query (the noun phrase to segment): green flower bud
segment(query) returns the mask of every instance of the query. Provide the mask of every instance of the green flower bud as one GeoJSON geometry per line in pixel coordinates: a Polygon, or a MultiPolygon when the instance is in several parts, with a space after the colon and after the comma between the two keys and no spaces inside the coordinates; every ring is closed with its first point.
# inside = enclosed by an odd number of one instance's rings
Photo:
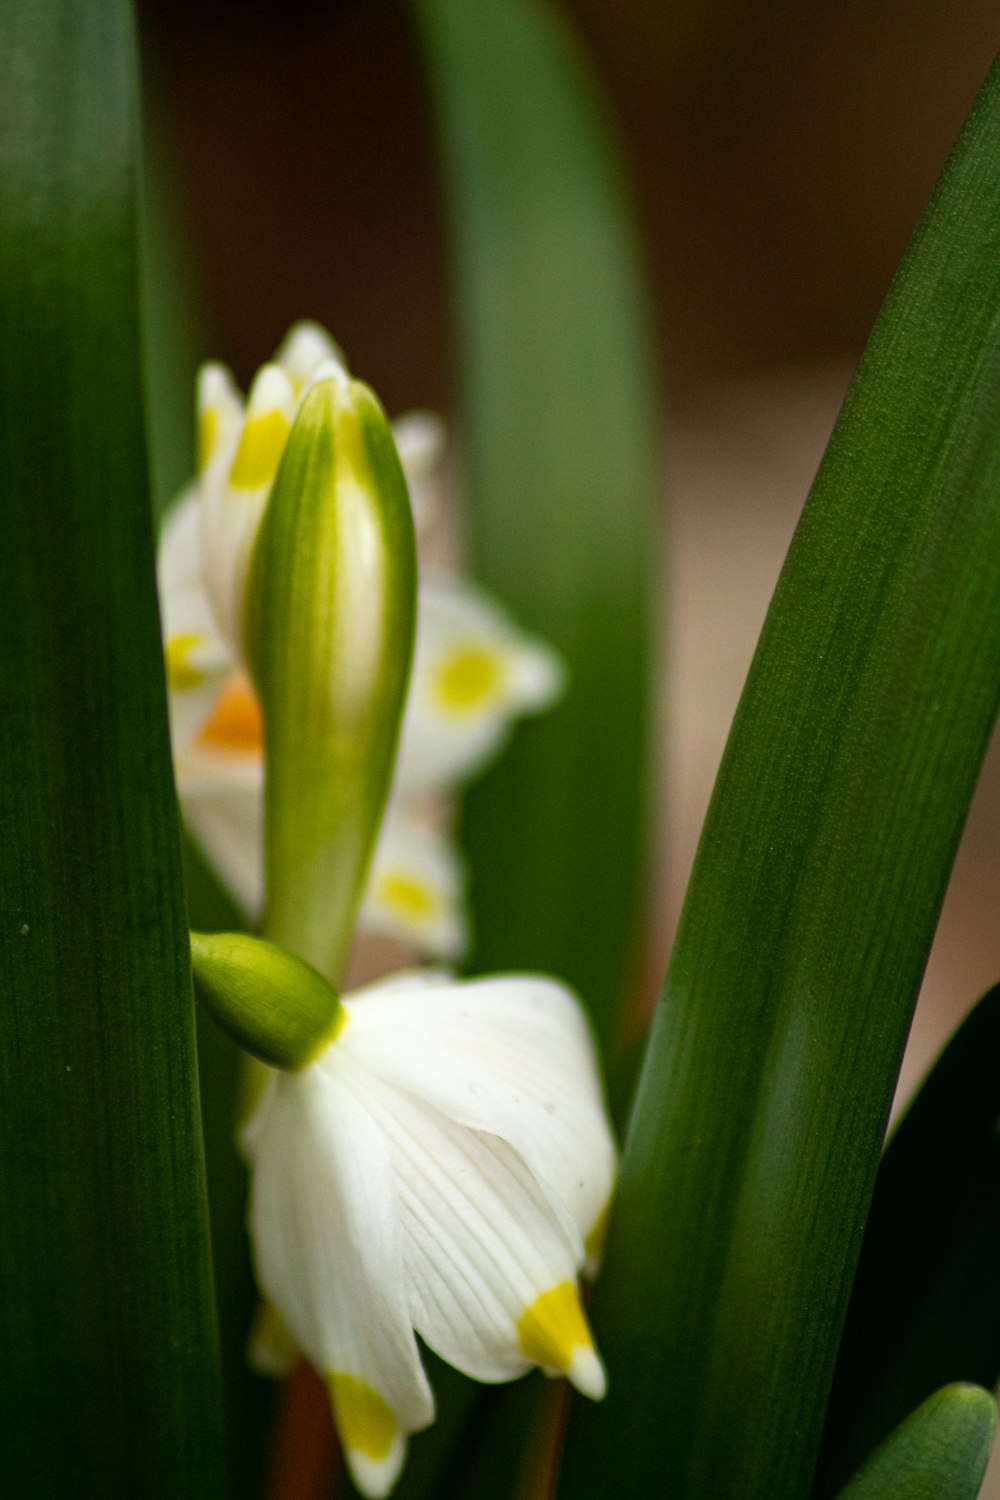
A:
{"type": "Polygon", "coordinates": [[[264,715],[266,776],[264,932],[337,981],[345,962],[365,878],[390,783],[411,658],[415,615],[416,554],[407,488],[388,422],[373,392],[333,365],[307,392],[287,442],[257,543],[247,593],[246,646],[264,715]]]}
{"type": "Polygon", "coordinates": [[[306,1065],[337,1034],[344,1017],[338,993],[310,965],[269,942],[242,934],[190,934],[193,975],[197,994],[225,1030],[252,1055],[275,1067],[294,1071],[306,1065]]]}

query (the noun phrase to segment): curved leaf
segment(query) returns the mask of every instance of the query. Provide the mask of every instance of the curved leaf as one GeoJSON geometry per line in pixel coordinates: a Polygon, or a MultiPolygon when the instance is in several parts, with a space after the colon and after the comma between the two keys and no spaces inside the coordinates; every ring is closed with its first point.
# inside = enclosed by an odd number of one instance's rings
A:
{"type": "Polygon", "coordinates": [[[1000,1241],[1000,994],[998,985],[981,1000],[943,1052],[893,1135],[880,1165],[842,1340],[824,1436],[822,1493],[835,1486],[922,1400],[949,1381],[970,1381],[992,1390],[1000,1379],[1000,1295],[996,1275],[1000,1241]]]}
{"type": "Polygon", "coordinates": [[[509,751],[466,799],[462,835],[472,865],[476,968],[532,968],[556,973],[579,989],[607,1043],[633,967],[644,894],[649,722],[649,646],[653,505],[658,479],[657,430],[645,307],[611,130],[585,60],[554,7],[537,0],[415,0],[440,127],[456,278],[463,476],[474,573],[512,608],[524,626],[554,642],[569,664],[565,701],[537,722],[521,726],[509,751]]]}
{"type": "Polygon", "coordinates": [[[793,1500],[808,1493],[841,1328],[902,1050],[950,869],[1000,697],[1000,173],[1000,71],[989,77],[894,283],[852,387],[783,569],[733,727],[703,833],[630,1124],[607,1258],[592,1312],[611,1378],[608,1401],[572,1428],[563,1494],[568,1500],[669,1484],[675,1500],[725,1494],[743,1500],[793,1500]]]}
{"type": "Polygon", "coordinates": [[[839,1494],[838,1500],[975,1500],[987,1466],[997,1417],[996,1404],[988,1392],[976,1386],[955,1384],[944,1388],[924,1402],[903,1424],[892,1433],[839,1494]]]}

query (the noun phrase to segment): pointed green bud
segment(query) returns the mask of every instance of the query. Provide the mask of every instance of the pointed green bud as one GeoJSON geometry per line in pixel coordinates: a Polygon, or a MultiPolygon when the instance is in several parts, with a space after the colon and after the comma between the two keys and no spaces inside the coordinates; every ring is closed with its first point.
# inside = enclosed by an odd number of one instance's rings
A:
{"type": "Polygon", "coordinates": [[[190,933],[193,975],[198,996],[225,1030],[249,1053],[275,1067],[294,1071],[309,1062],[323,1046],[334,1039],[344,1018],[338,994],[313,967],[270,942],[236,933],[208,934],[190,933]]]}
{"type": "Polygon", "coordinates": [[[266,763],[264,932],[337,981],[343,971],[370,858],[390,783],[411,658],[415,616],[416,553],[407,488],[388,421],[372,391],[334,365],[306,394],[289,437],[256,546],[247,594],[246,650],[264,713],[266,763]]]}

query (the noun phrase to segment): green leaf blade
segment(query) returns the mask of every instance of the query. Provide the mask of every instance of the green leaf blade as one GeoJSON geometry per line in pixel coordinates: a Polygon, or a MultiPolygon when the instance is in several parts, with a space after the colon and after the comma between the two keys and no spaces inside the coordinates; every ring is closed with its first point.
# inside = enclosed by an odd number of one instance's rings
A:
{"type": "Polygon", "coordinates": [[[154,589],[152,530],[143,432],[134,230],[135,70],[129,13],[122,3],[53,2],[6,5],[0,23],[7,76],[0,109],[0,471],[4,536],[0,554],[0,835],[0,1145],[5,1206],[0,1248],[6,1378],[0,1405],[5,1484],[13,1494],[215,1497],[222,1486],[217,1347],[199,1122],[190,979],[154,589]]]}
{"type": "Polygon", "coordinates": [[[593,1313],[612,1383],[606,1404],[573,1429],[562,1495],[583,1500],[613,1485],[635,1494],[668,1473],[676,1500],[726,1493],[744,1500],[808,1494],[838,1340],[901,1053],[951,865],[1000,695],[1000,181],[1000,76],[990,77],[893,287],[854,383],[786,562],[738,711],[706,823],[632,1118],[607,1258],[593,1313]]]}
{"type": "Polygon", "coordinates": [[[894,1133],[880,1165],[840,1351],[825,1431],[819,1483],[823,1494],[835,1487],[923,1400],[948,1382],[968,1381],[992,1389],[1000,1379],[1000,1298],[994,1278],[1000,1237],[1000,1147],[996,1127],[1000,1107],[1000,985],[982,999],[948,1044],[894,1133]]]}
{"type": "Polygon", "coordinates": [[[456,284],[463,476],[473,571],[531,629],[557,645],[569,667],[568,693],[550,714],[517,730],[512,747],[466,799],[462,837],[472,865],[476,968],[532,968],[556,973],[580,989],[604,1041],[609,1041],[635,963],[645,879],[653,501],[658,487],[657,421],[646,308],[612,134],[588,66],[554,6],[523,0],[414,0],[441,129],[456,284]]]}
{"type": "Polygon", "coordinates": [[[891,1434],[840,1493],[837,1500],[976,1500],[988,1463],[997,1417],[996,1404],[988,1392],[976,1386],[955,1384],[944,1388],[929,1398],[891,1434]]]}

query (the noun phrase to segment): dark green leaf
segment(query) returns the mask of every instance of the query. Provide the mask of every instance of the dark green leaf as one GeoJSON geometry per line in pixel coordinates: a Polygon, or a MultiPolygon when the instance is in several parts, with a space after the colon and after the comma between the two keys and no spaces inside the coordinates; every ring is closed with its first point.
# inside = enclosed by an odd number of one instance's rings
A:
{"type": "Polygon", "coordinates": [[[836,1487],[911,1410],[942,1385],[962,1379],[993,1389],[1000,1380],[1000,1293],[996,1274],[1000,1249],[1000,985],[984,997],[946,1048],[893,1136],[880,1166],[839,1355],[824,1439],[822,1492],[836,1487]]]}
{"type": "Polygon", "coordinates": [[[222,1490],[220,1401],[185,916],[154,587],[152,526],[143,436],[135,252],[135,68],[128,10],[122,0],[11,0],[0,11],[4,84],[0,96],[0,693],[0,1171],[4,1200],[0,1255],[4,1365],[0,1417],[4,1492],[17,1497],[211,1497],[222,1490]]]}
{"type": "Polygon", "coordinates": [[[589,69],[553,6],[528,0],[413,0],[426,48],[446,170],[457,295],[463,472],[474,573],[513,609],[523,624],[557,644],[569,666],[569,688],[559,709],[518,730],[512,748],[467,799],[463,838],[472,863],[477,969],[524,967],[556,972],[580,989],[607,1041],[634,962],[643,902],[649,713],[648,672],[652,505],[657,483],[656,422],[643,299],[611,131],[589,69]]]}
{"type": "Polygon", "coordinates": [[[841,1492],[837,1500],[975,1500],[988,1463],[997,1415],[995,1402],[987,1391],[972,1385],[953,1384],[927,1399],[903,1424],[894,1430],[841,1492]]]}
{"type": "Polygon", "coordinates": [[[167,126],[160,111],[148,110],[147,145],[140,218],[142,253],[140,263],[140,282],[151,482],[155,509],[162,514],[195,471],[194,438],[195,376],[205,352],[195,311],[194,274],[190,250],[177,204],[181,196],[175,182],[167,126]]]}
{"type": "Polygon", "coordinates": [[[672,1500],[724,1495],[742,1500],[798,1500],[810,1486],[833,1367],[898,1067],[935,923],[1000,694],[1000,160],[1000,73],[984,89],[886,301],[791,547],[738,710],[702,838],[630,1125],[606,1264],[593,1309],[610,1374],[610,1398],[571,1429],[564,1497],[657,1492],[668,1476],[672,1500]]]}

